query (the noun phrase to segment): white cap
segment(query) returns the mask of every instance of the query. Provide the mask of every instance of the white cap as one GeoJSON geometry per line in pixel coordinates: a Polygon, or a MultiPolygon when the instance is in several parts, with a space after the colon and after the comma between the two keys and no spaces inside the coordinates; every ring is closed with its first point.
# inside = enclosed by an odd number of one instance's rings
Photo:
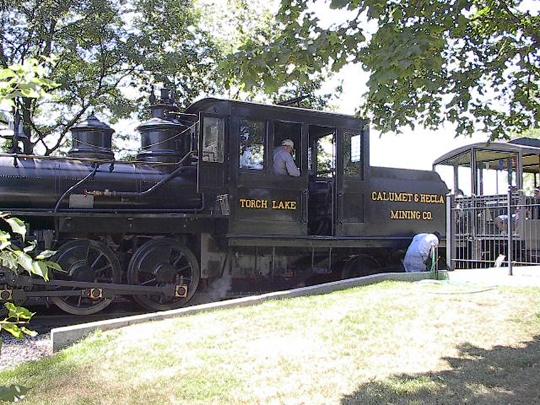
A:
{"type": "Polygon", "coordinates": [[[288,139],[284,139],[281,143],[282,146],[289,146],[294,148],[294,142],[292,140],[288,139]]]}

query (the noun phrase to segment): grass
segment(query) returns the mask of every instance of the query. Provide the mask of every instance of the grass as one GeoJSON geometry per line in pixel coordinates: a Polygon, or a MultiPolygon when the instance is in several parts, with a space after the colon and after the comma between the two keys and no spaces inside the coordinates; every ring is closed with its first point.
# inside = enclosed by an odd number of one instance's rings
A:
{"type": "Polygon", "coordinates": [[[185,403],[344,403],[374,404],[383,403],[405,404],[446,403],[539,403],[540,396],[540,289],[519,289],[503,288],[474,291],[460,286],[386,282],[381,284],[320,296],[269,302],[258,306],[211,312],[96,334],[77,345],[50,358],[0,373],[0,385],[18,384],[28,389],[26,403],[52,404],[185,403]]]}

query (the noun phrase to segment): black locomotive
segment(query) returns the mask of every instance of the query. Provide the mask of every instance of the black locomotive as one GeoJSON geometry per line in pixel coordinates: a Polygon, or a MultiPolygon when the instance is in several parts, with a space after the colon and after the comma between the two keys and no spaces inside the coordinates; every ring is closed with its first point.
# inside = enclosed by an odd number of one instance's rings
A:
{"type": "Polygon", "coordinates": [[[444,234],[446,186],[435,172],[373,167],[369,164],[369,131],[367,122],[350,116],[290,107],[206,98],[180,112],[166,90],[151,106],[152,118],[140,125],[141,149],[134,161],[116,161],[111,148],[112,129],[92,115],[72,130],[72,148],[66,158],[36,156],[13,153],[0,155],[0,210],[24,219],[40,247],[57,250],[55,259],[65,271],[48,284],[2,272],[0,278],[0,298],[13,300],[44,296],[69,313],[90,314],[105,308],[116,295],[133,295],[135,300],[152,311],[181,307],[200,289],[211,288],[214,281],[228,279],[239,288],[255,290],[264,285],[278,286],[304,284],[315,280],[365,275],[400,263],[398,252],[404,250],[415,233],[436,230],[444,234]],[[271,152],[285,139],[291,139],[296,147],[294,159],[301,172],[299,177],[274,175],[271,152]]]}

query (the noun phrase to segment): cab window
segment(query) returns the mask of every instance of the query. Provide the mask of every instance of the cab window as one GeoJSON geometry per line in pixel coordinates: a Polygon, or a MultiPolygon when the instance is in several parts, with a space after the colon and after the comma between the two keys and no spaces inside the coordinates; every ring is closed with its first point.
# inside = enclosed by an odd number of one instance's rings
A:
{"type": "Polygon", "coordinates": [[[345,132],[343,138],[343,159],[344,175],[349,176],[363,176],[362,170],[361,147],[361,135],[357,133],[351,132],[345,132]]]}
{"type": "Polygon", "coordinates": [[[264,121],[242,120],[240,122],[240,151],[239,166],[242,169],[257,170],[264,170],[265,143],[266,125],[264,121]]]}
{"type": "Polygon", "coordinates": [[[203,134],[202,157],[202,161],[207,162],[212,162],[223,163],[224,159],[224,119],[212,117],[204,117],[203,122],[203,134]]]}
{"type": "Polygon", "coordinates": [[[332,128],[314,126],[310,126],[309,130],[310,142],[310,149],[309,153],[311,162],[309,167],[311,176],[312,175],[318,178],[330,178],[334,177],[336,165],[335,136],[335,130],[332,128]]]}

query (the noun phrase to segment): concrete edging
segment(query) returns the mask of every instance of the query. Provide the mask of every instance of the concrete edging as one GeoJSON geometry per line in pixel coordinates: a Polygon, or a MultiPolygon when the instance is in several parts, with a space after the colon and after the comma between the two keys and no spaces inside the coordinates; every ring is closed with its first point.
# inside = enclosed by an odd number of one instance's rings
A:
{"type": "Polygon", "coordinates": [[[367,285],[389,280],[394,281],[416,281],[434,278],[434,273],[425,272],[421,273],[385,273],[317,285],[247,297],[199,305],[172,310],[120,318],[52,329],[51,336],[53,353],[63,349],[77,342],[97,330],[106,331],[140,323],[196,314],[201,312],[222,309],[254,305],[267,301],[323,294],[359,286],[367,285]]]}

